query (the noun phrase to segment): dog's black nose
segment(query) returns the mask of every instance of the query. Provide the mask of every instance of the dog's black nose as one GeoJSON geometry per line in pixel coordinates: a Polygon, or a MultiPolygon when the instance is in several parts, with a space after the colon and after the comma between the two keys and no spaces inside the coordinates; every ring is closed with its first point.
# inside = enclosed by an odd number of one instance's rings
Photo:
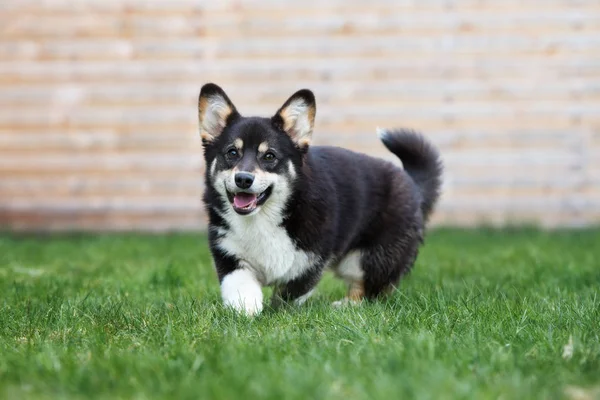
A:
{"type": "Polygon", "coordinates": [[[250,173],[244,172],[239,172],[235,174],[235,182],[238,187],[242,189],[248,189],[252,184],[254,180],[254,175],[250,173]]]}

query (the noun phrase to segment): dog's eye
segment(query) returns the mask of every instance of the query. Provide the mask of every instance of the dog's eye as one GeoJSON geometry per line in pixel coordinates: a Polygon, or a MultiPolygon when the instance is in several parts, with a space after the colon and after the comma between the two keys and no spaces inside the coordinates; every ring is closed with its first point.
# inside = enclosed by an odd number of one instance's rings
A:
{"type": "Polygon", "coordinates": [[[267,161],[274,161],[276,157],[275,156],[272,152],[267,152],[263,157],[264,160],[267,161]]]}
{"type": "Polygon", "coordinates": [[[231,158],[234,158],[238,156],[239,153],[238,152],[236,149],[230,149],[227,151],[227,155],[231,158]]]}

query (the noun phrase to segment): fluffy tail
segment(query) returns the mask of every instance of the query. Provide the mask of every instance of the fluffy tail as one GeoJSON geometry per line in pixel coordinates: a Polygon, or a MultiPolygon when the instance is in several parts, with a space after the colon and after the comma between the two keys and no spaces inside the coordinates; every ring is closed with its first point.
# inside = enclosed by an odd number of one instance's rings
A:
{"type": "Polygon", "coordinates": [[[420,134],[410,130],[401,129],[397,130],[388,130],[378,129],[378,135],[385,146],[402,161],[404,169],[412,178],[420,190],[423,199],[421,207],[425,220],[427,220],[435,205],[440,193],[441,179],[443,168],[439,154],[436,148],[420,134]]]}

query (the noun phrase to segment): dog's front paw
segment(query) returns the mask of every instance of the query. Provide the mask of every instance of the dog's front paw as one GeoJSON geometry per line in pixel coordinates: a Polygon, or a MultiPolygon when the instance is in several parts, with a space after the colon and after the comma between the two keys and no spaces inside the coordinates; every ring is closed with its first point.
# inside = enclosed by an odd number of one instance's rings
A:
{"type": "Polygon", "coordinates": [[[223,301],[225,306],[230,307],[241,313],[251,316],[255,315],[261,312],[263,308],[263,296],[262,289],[260,284],[252,272],[244,269],[240,269],[234,271],[223,278],[221,285],[221,292],[223,301]]]}
{"type": "Polygon", "coordinates": [[[253,316],[259,314],[263,308],[262,299],[254,301],[248,298],[243,299],[239,299],[239,301],[235,301],[231,302],[225,301],[224,304],[228,307],[233,309],[241,314],[244,314],[248,316],[253,316]]]}

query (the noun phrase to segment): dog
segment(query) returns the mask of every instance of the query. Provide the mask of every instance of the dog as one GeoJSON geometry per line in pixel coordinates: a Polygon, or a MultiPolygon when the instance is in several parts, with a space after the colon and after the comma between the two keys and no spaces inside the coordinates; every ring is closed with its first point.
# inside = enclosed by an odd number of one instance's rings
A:
{"type": "Polygon", "coordinates": [[[309,89],[299,90],[290,97],[271,118],[242,116],[223,90],[211,82],[201,87],[198,104],[199,126],[206,167],[204,201],[209,221],[208,242],[220,284],[223,304],[247,315],[255,315],[263,310],[263,286],[274,286],[271,305],[302,304],[310,296],[325,270],[331,270],[348,284],[348,297],[335,303],[339,305],[378,297],[393,290],[402,276],[412,268],[424,236],[425,225],[440,195],[442,164],[437,149],[418,133],[408,130],[378,130],[380,141],[402,161],[403,168],[386,161],[337,147],[310,146],[317,107],[314,95],[309,89]]]}

